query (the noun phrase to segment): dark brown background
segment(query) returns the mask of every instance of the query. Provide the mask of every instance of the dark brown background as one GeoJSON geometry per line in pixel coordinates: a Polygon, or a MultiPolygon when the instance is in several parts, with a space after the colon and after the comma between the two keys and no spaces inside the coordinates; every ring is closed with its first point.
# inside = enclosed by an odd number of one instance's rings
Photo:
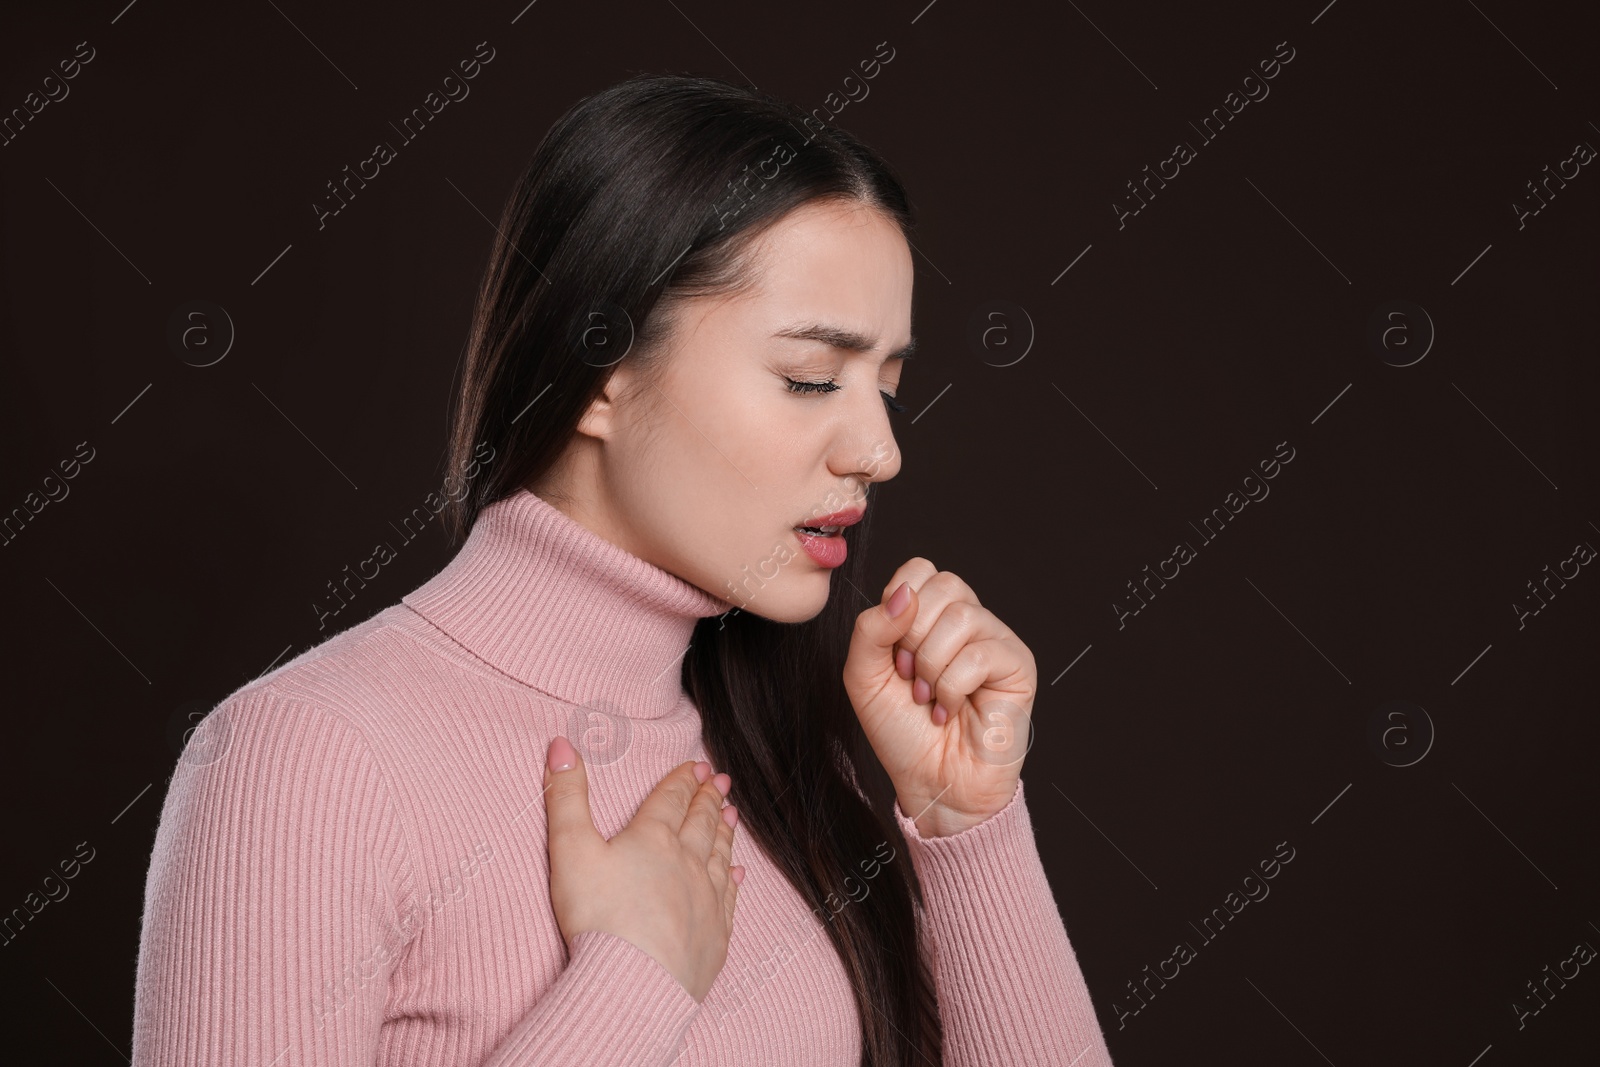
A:
{"type": "MultiPolygon", "coordinates": [[[[188,717],[320,637],[311,603],[441,481],[448,401],[494,216],[539,135],[575,99],[637,70],[719,73],[817,108],[885,40],[896,56],[837,119],[896,163],[921,210],[915,326],[927,353],[905,375],[899,432],[907,466],[883,494],[873,562],[883,577],[911,554],[960,573],[1035,650],[1044,686],[1026,778],[1041,850],[1117,1063],[1545,1064],[1593,1059],[1600,976],[1588,966],[1519,1031],[1512,1002],[1583,940],[1600,947],[1596,857],[1595,575],[1589,566],[1520,631],[1511,605],[1582,541],[1600,545],[1594,467],[1596,166],[1589,165],[1520,230],[1511,205],[1542,170],[1599,141],[1592,18],[1565,6],[1489,2],[1185,5],[810,4],[768,9],[699,0],[614,4],[315,5],[289,0],[235,5],[117,1],[0,15],[0,112],[8,113],[85,39],[97,55],[0,155],[2,509],[9,514],[84,440],[96,457],[0,554],[0,591],[8,610],[4,809],[8,830],[0,912],[10,912],[83,840],[96,858],[0,952],[9,1035],[50,1034],[42,1061],[115,1064],[126,1059],[144,874],[164,790],[188,717]],[[482,40],[497,51],[479,78],[320,232],[311,204],[482,40]],[[1366,341],[1368,316],[1392,299],[1425,307],[1438,339],[1418,364],[1390,367],[1366,341]],[[170,318],[193,299],[223,306],[238,333],[224,360],[194,368],[166,340],[170,318]],[[1425,708],[1435,736],[1421,761],[1395,768],[1367,738],[1375,711],[1397,699],[1425,708]],[[1212,545],[1190,529],[1285,440],[1296,456],[1212,545]],[[1284,40],[1296,55],[1213,143],[1200,145],[1196,123],[1284,40]],[[1283,841],[1296,857],[1213,943],[1191,929],[1283,841]],[[1120,232],[1110,205],[1182,138],[1199,156],[1120,232]],[[1110,606],[1182,539],[1199,555],[1124,629],[1110,606]],[[1182,940],[1198,954],[1141,1012],[1126,986],[1182,940]],[[1011,302],[1005,359],[968,346],[970,324],[994,300],[1011,302]]],[[[436,525],[369,584],[338,625],[368,617],[435,572],[450,553],[436,525]]],[[[1422,752],[1426,730],[1414,711],[1387,752],[1422,752]]]]}

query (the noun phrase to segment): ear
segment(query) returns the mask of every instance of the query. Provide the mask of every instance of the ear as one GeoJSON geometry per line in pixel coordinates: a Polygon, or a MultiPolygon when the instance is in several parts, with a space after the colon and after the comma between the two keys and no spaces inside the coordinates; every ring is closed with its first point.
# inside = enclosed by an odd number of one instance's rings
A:
{"type": "Polygon", "coordinates": [[[617,431],[631,416],[625,416],[625,411],[638,385],[632,363],[625,359],[614,368],[608,376],[600,394],[595,397],[578,421],[577,431],[588,436],[602,439],[617,431]]]}

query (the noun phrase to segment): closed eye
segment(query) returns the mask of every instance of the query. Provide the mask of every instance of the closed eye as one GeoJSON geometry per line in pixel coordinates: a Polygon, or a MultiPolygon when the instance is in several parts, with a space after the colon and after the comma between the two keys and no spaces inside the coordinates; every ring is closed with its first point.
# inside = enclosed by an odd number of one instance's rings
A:
{"type": "Polygon", "coordinates": [[[835,391],[840,388],[832,378],[819,382],[799,381],[785,377],[788,390],[794,393],[804,394],[835,391]]]}
{"type": "MultiPolygon", "coordinates": [[[[841,388],[833,378],[815,382],[795,380],[785,377],[786,387],[791,393],[802,394],[829,393],[841,388]]],[[[902,404],[892,395],[885,391],[879,391],[889,409],[897,413],[903,413],[909,410],[907,406],[902,404]]]]}

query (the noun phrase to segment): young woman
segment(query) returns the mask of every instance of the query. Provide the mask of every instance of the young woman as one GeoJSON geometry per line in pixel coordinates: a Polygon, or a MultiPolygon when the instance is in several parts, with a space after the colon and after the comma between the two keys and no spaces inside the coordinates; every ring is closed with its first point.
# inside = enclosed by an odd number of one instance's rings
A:
{"type": "Polygon", "coordinates": [[[167,793],[149,873],[137,976],[134,1064],[234,1065],[896,1065],[1110,1064],[1094,1010],[1040,863],[1019,777],[1038,680],[1032,653],[959,578],[915,557],[870,591],[863,560],[873,487],[900,470],[890,413],[912,340],[911,209],[889,166],[856,140],[762,94],[715,80],[642,75],[581,101],[549,130],[508,203],[476,308],[451,450],[460,477],[430,501],[466,540],[449,566],[400,602],[229,696],[189,741],[167,793]]]}

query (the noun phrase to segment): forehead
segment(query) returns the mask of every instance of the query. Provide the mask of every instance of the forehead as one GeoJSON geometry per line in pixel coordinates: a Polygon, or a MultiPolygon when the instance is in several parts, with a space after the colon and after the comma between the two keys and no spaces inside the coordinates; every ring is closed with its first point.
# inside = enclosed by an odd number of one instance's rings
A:
{"type": "Polygon", "coordinates": [[[806,320],[833,323],[892,344],[903,340],[909,329],[913,267],[909,246],[897,224],[883,213],[859,202],[814,201],[790,211],[753,240],[748,255],[755,279],[741,300],[743,315],[777,325],[806,320]]]}

